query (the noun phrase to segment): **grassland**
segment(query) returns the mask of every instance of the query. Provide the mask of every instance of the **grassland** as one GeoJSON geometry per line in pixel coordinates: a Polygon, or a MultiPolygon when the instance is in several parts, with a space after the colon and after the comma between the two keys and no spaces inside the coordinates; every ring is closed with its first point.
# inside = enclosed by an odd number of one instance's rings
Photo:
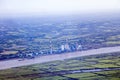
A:
{"type": "Polygon", "coordinates": [[[47,63],[36,64],[28,66],[19,67],[3,70],[0,71],[0,80],[120,80],[120,69],[117,68],[120,68],[120,54],[119,52],[117,53],[112,53],[106,54],[94,55],[81,57],[59,61],[45,62],[47,63]],[[90,70],[94,70],[91,72],[92,71],[85,72],[81,72],[85,70],[85,71],[90,70]],[[98,69],[102,69],[99,71],[94,71],[98,69]],[[105,69],[111,69],[111,70],[104,70],[105,69]],[[112,70],[113,69],[115,69],[117,70],[112,70]]]}

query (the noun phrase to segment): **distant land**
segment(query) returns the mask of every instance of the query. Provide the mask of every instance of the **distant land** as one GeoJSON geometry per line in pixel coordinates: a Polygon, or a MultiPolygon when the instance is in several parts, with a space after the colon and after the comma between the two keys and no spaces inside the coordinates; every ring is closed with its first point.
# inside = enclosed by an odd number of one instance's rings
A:
{"type": "Polygon", "coordinates": [[[30,56],[34,57],[40,55],[44,55],[69,52],[78,51],[77,46],[80,45],[81,47],[79,50],[79,51],[91,49],[106,47],[119,46],[120,46],[120,19],[119,12],[110,12],[112,13],[107,13],[81,14],[71,15],[47,16],[39,17],[41,16],[27,17],[13,17],[4,18],[0,18],[0,59],[21,58],[30,56]],[[61,47],[62,45],[66,45],[66,43],[69,48],[69,50],[62,50],[61,47]]]}

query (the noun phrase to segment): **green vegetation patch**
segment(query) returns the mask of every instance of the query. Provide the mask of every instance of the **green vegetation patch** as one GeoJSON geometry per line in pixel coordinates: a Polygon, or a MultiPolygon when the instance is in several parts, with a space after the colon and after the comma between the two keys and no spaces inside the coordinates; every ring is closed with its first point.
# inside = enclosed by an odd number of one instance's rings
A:
{"type": "Polygon", "coordinates": [[[98,72],[95,71],[91,72],[75,72],[73,71],[89,70],[93,70],[98,68],[102,69],[109,68],[120,68],[120,54],[119,52],[117,53],[104,54],[88,56],[80,57],[69,59],[64,60],[60,61],[59,60],[57,61],[48,62],[39,64],[34,64],[34,65],[18,67],[10,69],[2,70],[0,72],[0,80],[73,80],[71,79],[76,80],[119,80],[120,78],[120,70],[114,70],[106,71],[102,70],[98,72]]]}

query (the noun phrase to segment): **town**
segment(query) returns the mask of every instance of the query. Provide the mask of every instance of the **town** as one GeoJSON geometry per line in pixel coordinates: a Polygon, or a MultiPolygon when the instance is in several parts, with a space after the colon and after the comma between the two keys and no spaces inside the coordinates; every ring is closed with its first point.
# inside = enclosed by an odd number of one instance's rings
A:
{"type": "Polygon", "coordinates": [[[45,51],[46,50],[38,51],[33,51],[23,52],[19,51],[15,54],[10,54],[6,55],[4,54],[0,54],[0,60],[8,59],[17,58],[26,59],[24,58],[28,59],[31,59],[36,57],[45,55],[58,54],[69,52],[82,51],[82,45],[77,43],[75,44],[71,44],[67,43],[67,41],[66,39],[66,43],[63,44],[56,50],[53,49],[51,39],[50,42],[49,49],[45,51]]]}

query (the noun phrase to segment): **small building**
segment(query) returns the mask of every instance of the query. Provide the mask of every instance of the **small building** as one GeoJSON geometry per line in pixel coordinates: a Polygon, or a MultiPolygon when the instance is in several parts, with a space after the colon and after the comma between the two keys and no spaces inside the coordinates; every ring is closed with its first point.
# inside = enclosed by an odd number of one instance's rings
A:
{"type": "Polygon", "coordinates": [[[65,46],[63,45],[61,45],[61,51],[64,51],[65,50],[65,46]]]}
{"type": "Polygon", "coordinates": [[[77,45],[77,50],[81,50],[82,49],[82,45],[78,44],[80,45],[77,45]]]}
{"type": "Polygon", "coordinates": [[[65,50],[69,51],[70,49],[70,48],[69,44],[65,44],[64,47],[65,45],[65,50]]]}
{"type": "Polygon", "coordinates": [[[70,51],[70,47],[69,44],[63,44],[65,45],[61,45],[61,51],[70,51]]]}

